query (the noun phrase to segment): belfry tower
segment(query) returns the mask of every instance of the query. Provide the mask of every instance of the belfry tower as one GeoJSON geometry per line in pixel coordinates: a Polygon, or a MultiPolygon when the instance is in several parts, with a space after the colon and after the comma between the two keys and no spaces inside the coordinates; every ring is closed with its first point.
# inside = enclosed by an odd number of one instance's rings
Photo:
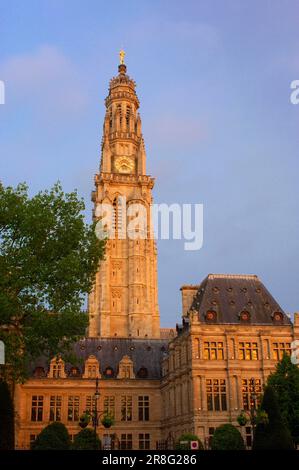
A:
{"type": "Polygon", "coordinates": [[[96,278],[94,288],[89,298],[89,337],[160,338],[160,326],[157,285],[157,254],[155,240],[150,235],[151,229],[150,206],[152,202],[152,190],[155,180],[146,174],[146,156],[141,128],[141,120],[138,112],[139,101],[135,91],[135,83],[126,73],[126,66],[124,62],[124,52],[121,50],[117,76],[110,81],[109,93],[105,101],[106,109],[103,130],[100,171],[95,177],[95,190],[92,195],[96,215],[98,206],[104,203],[112,206],[114,236],[107,241],[106,246],[105,260],[101,262],[96,278]],[[146,221],[146,236],[138,237],[137,232],[143,233],[139,226],[135,230],[135,237],[129,237],[127,233],[123,234],[124,217],[128,223],[131,215],[137,215],[136,207],[142,208],[146,221]]]}

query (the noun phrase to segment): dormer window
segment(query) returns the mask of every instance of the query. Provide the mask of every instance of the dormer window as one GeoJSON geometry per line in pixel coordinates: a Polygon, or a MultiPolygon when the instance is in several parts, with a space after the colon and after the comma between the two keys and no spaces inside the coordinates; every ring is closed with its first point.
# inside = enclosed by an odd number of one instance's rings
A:
{"type": "Polygon", "coordinates": [[[85,362],[85,368],[83,376],[83,378],[89,379],[93,379],[100,378],[100,374],[99,369],[100,371],[100,365],[96,357],[92,355],[91,354],[85,362]]]}
{"type": "Polygon", "coordinates": [[[119,379],[131,379],[135,378],[134,372],[133,369],[133,362],[130,357],[126,355],[121,360],[119,364],[119,371],[117,377],[119,379]]]}
{"type": "Polygon", "coordinates": [[[217,318],[217,315],[215,311],[213,310],[208,310],[206,313],[206,314],[205,318],[207,322],[215,322],[217,318]]]}
{"type": "Polygon", "coordinates": [[[48,375],[49,378],[65,378],[66,376],[64,366],[64,361],[60,358],[53,358],[50,363],[50,369],[48,375]]]}
{"type": "Polygon", "coordinates": [[[143,367],[142,367],[138,370],[137,375],[137,377],[142,379],[146,379],[148,376],[148,372],[147,368],[143,367]]]}
{"type": "Polygon", "coordinates": [[[114,371],[112,367],[108,366],[105,370],[104,372],[104,376],[106,379],[113,378],[114,378],[114,371]]]}
{"type": "Polygon", "coordinates": [[[45,371],[43,367],[36,367],[34,370],[33,374],[34,378],[42,378],[46,376],[45,371]]]}
{"type": "Polygon", "coordinates": [[[240,322],[246,323],[250,322],[250,313],[247,311],[242,311],[239,316],[240,322]]]}
{"type": "Polygon", "coordinates": [[[79,367],[71,367],[69,374],[69,377],[78,377],[80,376],[80,372],[78,368],[79,367]]]}
{"type": "Polygon", "coordinates": [[[273,320],[273,322],[277,324],[281,324],[283,321],[283,314],[280,312],[274,312],[272,316],[273,320]]]}

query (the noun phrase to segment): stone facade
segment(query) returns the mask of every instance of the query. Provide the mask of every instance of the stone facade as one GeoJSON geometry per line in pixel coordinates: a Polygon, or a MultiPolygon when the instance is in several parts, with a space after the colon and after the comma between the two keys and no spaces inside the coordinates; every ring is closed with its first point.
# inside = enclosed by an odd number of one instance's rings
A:
{"type": "MultiPolygon", "coordinates": [[[[131,240],[120,235],[124,196],[126,209],[137,202],[142,204],[145,209],[147,224],[137,230],[151,231],[150,208],[154,180],[146,174],[146,158],[134,81],[127,76],[125,64],[121,62],[118,76],[111,80],[104,123],[100,172],[95,177],[95,191],[91,194],[94,205],[94,216],[97,220],[99,204],[106,203],[113,207],[113,235],[107,242],[105,259],[100,265],[89,301],[89,329],[87,338],[74,345],[74,352],[78,360],[76,364],[65,363],[61,358],[54,358],[49,362],[41,358],[32,365],[29,379],[25,384],[16,386],[15,395],[16,419],[16,444],[18,449],[27,449],[40,431],[48,424],[56,420],[65,423],[72,437],[79,432],[79,417],[85,410],[94,410],[96,379],[99,383],[100,397],[96,406],[101,416],[108,412],[114,416],[115,422],[109,431],[100,425],[98,431],[100,438],[111,435],[114,448],[140,449],[172,448],[176,439],[184,432],[196,433],[208,448],[210,436],[219,424],[230,422],[237,425],[236,418],[242,409],[250,409],[253,391],[259,396],[267,378],[284,352],[290,353],[292,340],[299,339],[299,314],[295,314],[294,325],[256,275],[209,275],[199,285],[182,286],[182,324],[175,329],[160,328],[157,287],[157,253],[153,238],[131,240]]],[[[251,428],[241,430],[250,446],[251,428]]]]}

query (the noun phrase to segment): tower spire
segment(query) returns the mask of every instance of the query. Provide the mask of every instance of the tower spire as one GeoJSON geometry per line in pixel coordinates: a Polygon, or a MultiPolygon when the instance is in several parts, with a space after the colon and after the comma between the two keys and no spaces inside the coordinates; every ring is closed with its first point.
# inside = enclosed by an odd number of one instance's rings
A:
{"type": "Polygon", "coordinates": [[[120,62],[118,66],[119,74],[111,79],[108,96],[105,101],[106,109],[104,123],[100,170],[95,179],[96,189],[93,195],[95,215],[98,205],[109,204],[112,210],[112,227],[114,232],[107,241],[105,252],[105,260],[100,264],[93,290],[89,298],[89,336],[93,337],[156,338],[160,337],[156,257],[157,259],[155,240],[150,236],[152,192],[154,181],[146,172],[146,157],[141,126],[141,119],[138,112],[139,102],[135,89],[135,82],[126,73],[126,66],[124,62],[124,50],[119,52],[120,62]],[[145,214],[147,223],[135,231],[141,235],[132,237],[128,230],[132,217],[136,218],[137,203],[139,208],[137,214],[145,214]]]}

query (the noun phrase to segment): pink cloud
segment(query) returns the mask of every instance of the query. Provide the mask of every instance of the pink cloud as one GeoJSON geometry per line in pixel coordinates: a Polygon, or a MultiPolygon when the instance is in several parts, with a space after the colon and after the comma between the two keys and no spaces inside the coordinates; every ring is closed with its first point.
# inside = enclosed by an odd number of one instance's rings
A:
{"type": "Polygon", "coordinates": [[[32,105],[39,103],[41,108],[45,106],[49,109],[56,112],[79,112],[86,107],[87,99],[87,95],[82,87],[77,69],[68,58],[55,47],[47,45],[44,45],[29,53],[15,56],[8,59],[0,65],[1,75],[5,81],[8,95],[15,96],[19,99],[22,98],[30,98],[32,105]]]}

